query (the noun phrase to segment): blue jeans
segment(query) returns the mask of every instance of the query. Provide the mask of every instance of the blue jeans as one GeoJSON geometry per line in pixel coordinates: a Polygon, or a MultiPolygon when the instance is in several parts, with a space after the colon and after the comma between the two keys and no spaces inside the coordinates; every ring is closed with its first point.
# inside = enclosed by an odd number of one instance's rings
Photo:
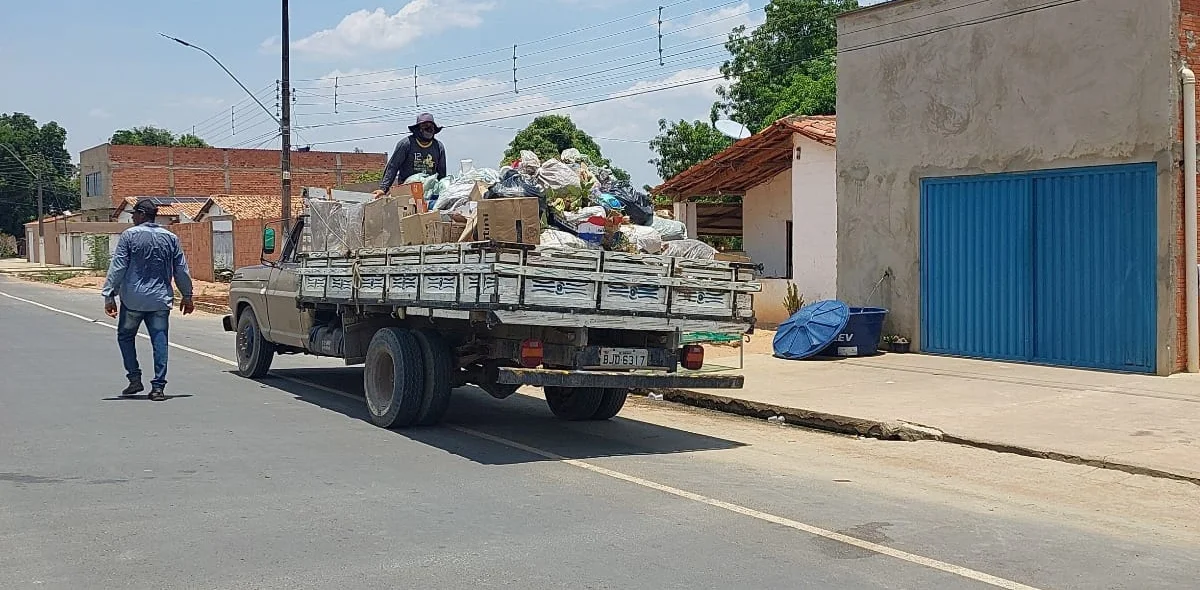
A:
{"type": "Polygon", "coordinates": [[[153,388],[165,387],[167,375],[169,310],[145,312],[128,309],[122,303],[118,318],[117,339],[129,381],[140,381],[142,376],[137,357],[136,344],[137,334],[141,324],[145,323],[152,344],[154,365],[154,377],[151,382],[153,388]]]}

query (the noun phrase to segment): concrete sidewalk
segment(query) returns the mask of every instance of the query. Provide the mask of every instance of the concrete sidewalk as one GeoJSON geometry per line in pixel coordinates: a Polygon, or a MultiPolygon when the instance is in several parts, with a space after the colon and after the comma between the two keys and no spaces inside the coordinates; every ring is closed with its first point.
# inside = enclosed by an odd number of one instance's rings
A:
{"type": "MultiPolygon", "coordinates": [[[[909,354],[838,360],[788,361],[749,351],[745,357],[743,390],[675,391],[665,393],[670,400],[761,417],[781,414],[791,423],[885,438],[935,439],[1200,483],[1200,375],[1180,375],[1164,378],[909,354]]],[[[711,358],[710,363],[736,367],[737,358],[711,358]]],[[[709,349],[712,357],[729,352],[709,349]]]]}
{"type": "Polygon", "coordinates": [[[10,274],[14,275],[29,274],[36,274],[52,272],[90,272],[92,269],[49,264],[45,265],[38,263],[32,263],[23,258],[9,258],[7,259],[0,259],[0,274],[10,274]]]}

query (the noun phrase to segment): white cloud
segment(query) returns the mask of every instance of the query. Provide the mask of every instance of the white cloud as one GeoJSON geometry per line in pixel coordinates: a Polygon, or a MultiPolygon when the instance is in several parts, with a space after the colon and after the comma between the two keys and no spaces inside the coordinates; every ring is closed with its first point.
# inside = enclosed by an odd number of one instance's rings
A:
{"type": "MultiPolygon", "coordinates": [[[[496,2],[464,0],[411,0],[392,15],[382,8],[356,11],[346,16],[333,28],[322,30],[294,42],[293,47],[296,51],[318,56],[347,56],[365,53],[394,50],[407,46],[419,38],[454,29],[479,27],[483,22],[482,14],[493,9],[496,2]]],[[[265,49],[279,43],[270,39],[263,43],[265,49]]]]}
{"type": "Polygon", "coordinates": [[[112,117],[112,114],[104,108],[97,107],[90,110],[88,114],[90,117],[102,119],[107,119],[112,117]]]}
{"type": "Polygon", "coordinates": [[[712,38],[714,43],[722,40],[715,38],[725,36],[738,26],[745,26],[749,29],[758,28],[765,20],[765,12],[760,9],[753,9],[748,2],[694,15],[684,20],[674,19],[664,14],[663,33],[693,39],[712,38]]]}

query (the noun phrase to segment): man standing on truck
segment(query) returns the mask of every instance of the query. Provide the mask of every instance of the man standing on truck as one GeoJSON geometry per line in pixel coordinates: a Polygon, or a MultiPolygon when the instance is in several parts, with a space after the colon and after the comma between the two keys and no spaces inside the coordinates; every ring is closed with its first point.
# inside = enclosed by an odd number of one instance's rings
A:
{"type": "Polygon", "coordinates": [[[194,312],[192,283],[185,257],[177,236],[156,223],[157,207],[150,199],[143,199],[136,204],[131,215],[135,226],[121,233],[101,295],[105,298],[105,312],[109,317],[118,318],[117,339],[129,385],[121,392],[121,396],[132,396],[144,390],[136,349],[136,337],[141,324],[145,322],[153,349],[154,373],[149,400],[164,401],[167,369],[169,316],[174,300],[173,280],[183,297],[179,307],[184,315],[194,312]]]}
{"type": "Polygon", "coordinates": [[[387,163],[384,177],[379,188],[373,193],[377,198],[388,193],[394,183],[404,181],[415,174],[436,175],[439,180],[447,177],[447,165],[445,149],[442,143],[434,137],[443,129],[436,124],[433,116],[429,113],[422,113],[415,124],[409,127],[411,135],[399,141],[387,163]]]}

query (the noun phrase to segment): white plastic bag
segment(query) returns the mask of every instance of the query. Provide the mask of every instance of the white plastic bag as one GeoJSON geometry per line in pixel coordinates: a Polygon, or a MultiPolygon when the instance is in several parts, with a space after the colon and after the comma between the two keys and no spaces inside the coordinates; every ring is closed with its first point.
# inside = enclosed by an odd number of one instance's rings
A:
{"type": "Polygon", "coordinates": [[[651,227],[659,233],[664,241],[686,240],[688,238],[686,225],[681,222],[654,216],[652,220],[651,227]]]}
{"type": "Polygon", "coordinates": [[[651,254],[658,254],[662,252],[664,248],[664,243],[661,236],[657,231],[650,227],[633,225],[624,225],[619,230],[626,240],[635,246],[639,252],[651,254]]]}
{"type": "Polygon", "coordinates": [[[577,249],[589,249],[590,247],[586,242],[574,235],[563,231],[552,229],[546,229],[541,233],[540,240],[541,247],[555,247],[577,249]]]}
{"type": "Polygon", "coordinates": [[[694,259],[714,260],[718,250],[703,242],[698,240],[686,239],[666,242],[663,254],[670,256],[694,259]]]}
{"type": "Polygon", "coordinates": [[[527,150],[522,150],[518,168],[519,171],[525,174],[534,175],[541,166],[542,164],[539,157],[534,152],[527,150]]]}
{"type": "Polygon", "coordinates": [[[551,159],[541,165],[537,173],[537,178],[540,183],[555,192],[571,188],[580,189],[580,175],[568,165],[558,159],[551,159]]]}
{"type": "Polygon", "coordinates": [[[562,213],[560,218],[567,227],[573,230],[577,230],[579,226],[592,217],[606,217],[606,210],[602,207],[595,206],[578,209],[578,211],[562,213]]]}

